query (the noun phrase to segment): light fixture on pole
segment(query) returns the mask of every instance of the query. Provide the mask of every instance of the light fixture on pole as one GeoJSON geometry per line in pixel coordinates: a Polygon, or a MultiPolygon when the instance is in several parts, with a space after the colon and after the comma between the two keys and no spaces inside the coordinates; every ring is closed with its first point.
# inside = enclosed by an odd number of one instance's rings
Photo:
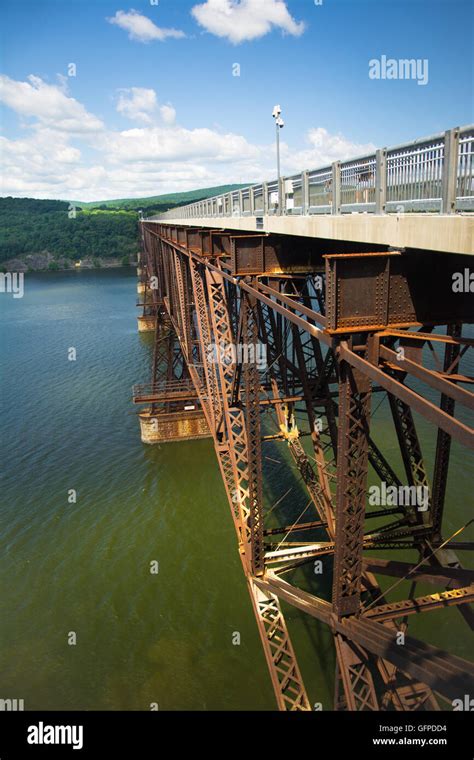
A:
{"type": "Polygon", "coordinates": [[[278,104],[273,107],[272,115],[275,120],[276,132],[276,142],[277,164],[278,192],[278,213],[281,213],[282,204],[281,202],[282,200],[280,174],[280,146],[279,133],[280,129],[284,127],[284,122],[281,116],[281,106],[278,104]]]}

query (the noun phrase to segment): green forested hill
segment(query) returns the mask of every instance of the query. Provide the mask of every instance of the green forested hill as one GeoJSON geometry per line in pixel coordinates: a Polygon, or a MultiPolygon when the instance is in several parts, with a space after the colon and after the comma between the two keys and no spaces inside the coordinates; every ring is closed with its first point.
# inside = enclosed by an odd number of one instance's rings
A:
{"type": "Polygon", "coordinates": [[[155,214],[163,210],[163,206],[169,208],[178,205],[184,205],[199,200],[232,191],[248,185],[232,184],[234,185],[224,185],[190,191],[148,197],[136,199],[132,198],[124,199],[117,199],[109,201],[96,201],[87,203],[77,202],[73,202],[84,208],[93,209],[93,208],[108,209],[112,208],[116,209],[137,210],[142,209],[149,214],[156,207],[155,214]]]}
{"type": "Polygon", "coordinates": [[[142,199],[122,199],[111,201],[88,203],[33,199],[8,197],[0,198],[0,262],[28,255],[48,253],[55,259],[76,260],[87,258],[122,258],[136,255],[138,248],[138,210],[142,209],[147,216],[165,211],[173,207],[228,191],[240,186],[230,185],[142,199]],[[71,206],[75,207],[75,217],[70,217],[71,206]]]}
{"type": "Polygon", "coordinates": [[[47,252],[56,258],[61,257],[72,260],[76,260],[86,257],[120,257],[135,254],[137,250],[138,236],[136,211],[86,211],[77,206],[75,219],[69,216],[69,203],[62,201],[38,200],[26,198],[0,198],[0,262],[30,254],[39,254],[47,252]]]}

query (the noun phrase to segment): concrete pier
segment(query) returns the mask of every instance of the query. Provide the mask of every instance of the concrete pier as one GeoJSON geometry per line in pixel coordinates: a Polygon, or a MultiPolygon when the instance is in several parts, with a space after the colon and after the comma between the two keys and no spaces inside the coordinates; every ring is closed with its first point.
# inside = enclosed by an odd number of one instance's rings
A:
{"type": "Polygon", "coordinates": [[[138,326],[138,332],[151,332],[155,330],[156,326],[156,317],[153,315],[148,315],[146,316],[140,316],[137,318],[138,326]]]}
{"type": "Polygon", "coordinates": [[[179,411],[168,413],[151,413],[151,407],[139,412],[141,438],[142,442],[150,444],[170,442],[184,440],[190,440],[211,437],[211,433],[202,410],[179,411]]]}

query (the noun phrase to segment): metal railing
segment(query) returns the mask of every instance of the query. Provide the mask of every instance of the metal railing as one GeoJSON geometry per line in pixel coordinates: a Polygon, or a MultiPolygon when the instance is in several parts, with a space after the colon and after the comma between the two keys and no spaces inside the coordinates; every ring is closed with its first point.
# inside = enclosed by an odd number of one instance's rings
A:
{"type": "Polygon", "coordinates": [[[193,398],[197,396],[194,386],[191,380],[177,380],[167,381],[166,380],[152,383],[138,384],[134,385],[132,391],[133,403],[141,403],[154,400],[165,401],[179,400],[185,398],[193,398]]]}
{"type": "Polygon", "coordinates": [[[391,148],[380,149],[369,155],[335,162],[330,165],[276,180],[265,182],[167,211],[152,219],[187,219],[211,217],[322,214],[432,212],[447,214],[465,211],[474,211],[474,125],[469,125],[391,148]]]}

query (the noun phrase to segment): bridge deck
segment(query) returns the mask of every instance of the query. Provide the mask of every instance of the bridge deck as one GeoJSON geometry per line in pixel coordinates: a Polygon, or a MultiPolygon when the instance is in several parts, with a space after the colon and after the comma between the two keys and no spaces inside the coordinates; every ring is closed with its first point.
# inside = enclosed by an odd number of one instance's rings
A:
{"type": "Polygon", "coordinates": [[[448,214],[444,215],[421,213],[376,215],[360,213],[343,215],[316,215],[312,216],[270,215],[259,217],[247,215],[237,217],[233,216],[225,216],[190,218],[174,218],[170,215],[148,219],[147,221],[181,226],[248,231],[255,231],[316,238],[351,241],[369,244],[451,253],[474,254],[474,214],[448,214]]]}

